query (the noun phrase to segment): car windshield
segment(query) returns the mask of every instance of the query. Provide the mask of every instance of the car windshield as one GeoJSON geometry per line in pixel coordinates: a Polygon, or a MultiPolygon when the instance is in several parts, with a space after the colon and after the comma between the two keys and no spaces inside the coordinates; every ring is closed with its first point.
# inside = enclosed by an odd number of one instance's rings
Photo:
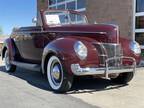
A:
{"type": "Polygon", "coordinates": [[[57,11],[49,11],[51,12],[46,12],[45,15],[47,25],[56,25],[63,24],[61,25],[68,24],[86,24],[87,23],[87,19],[86,16],[81,14],[68,12],[66,11],[61,11],[63,12],[59,11],[61,12],[57,11]]]}

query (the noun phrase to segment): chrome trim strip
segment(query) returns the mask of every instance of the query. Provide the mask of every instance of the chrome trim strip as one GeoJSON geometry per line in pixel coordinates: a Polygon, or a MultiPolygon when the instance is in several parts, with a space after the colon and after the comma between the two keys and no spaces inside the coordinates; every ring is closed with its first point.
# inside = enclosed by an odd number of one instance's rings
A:
{"type": "Polygon", "coordinates": [[[26,33],[24,32],[29,33],[92,33],[95,34],[93,33],[100,34],[107,34],[107,32],[90,32],[76,31],[25,31],[21,32],[16,32],[19,33],[26,33]]]}

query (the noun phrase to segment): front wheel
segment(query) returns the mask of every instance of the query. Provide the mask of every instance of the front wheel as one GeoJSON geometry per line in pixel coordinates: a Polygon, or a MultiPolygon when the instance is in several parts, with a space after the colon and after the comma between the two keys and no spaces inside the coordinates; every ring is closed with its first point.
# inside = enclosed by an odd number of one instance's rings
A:
{"type": "Polygon", "coordinates": [[[6,50],[4,58],[5,68],[7,72],[15,72],[16,68],[16,66],[11,64],[10,61],[8,50],[6,50]]]}
{"type": "Polygon", "coordinates": [[[126,84],[132,80],[134,76],[134,72],[127,72],[129,73],[124,73],[118,74],[120,75],[116,78],[111,79],[112,81],[113,82],[119,84],[126,84]]]}
{"type": "Polygon", "coordinates": [[[47,67],[47,76],[49,84],[53,91],[61,93],[66,92],[71,88],[72,84],[73,78],[72,76],[68,76],[68,75],[64,68],[63,67],[63,66],[59,58],[55,56],[53,56],[49,59],[47,67]]]}

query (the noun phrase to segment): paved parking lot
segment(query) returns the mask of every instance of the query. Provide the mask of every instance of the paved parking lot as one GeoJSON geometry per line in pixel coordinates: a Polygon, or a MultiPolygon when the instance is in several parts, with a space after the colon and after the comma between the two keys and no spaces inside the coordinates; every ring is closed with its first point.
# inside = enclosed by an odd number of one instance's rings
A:
{"type": "Polygon", "coordinates": [[[128,84],[130,85],[117,86],[112,84],[108,81],[97,81],[94,85],[94,83],[90,86],[92,86],[92,90],[87,88],[85,93],[83,89],[81,93],[72,94],[72,96],[80,99],[92,105],[96,105],[102,108],[144,108],[144,70],[142,67],[141,70],[140,68],[136,74],[135,78],[128,84]]]}
{"type": "Polygon", "coordinates": [[[112,83],[108,80],[98,79],[86,79],[76,80],[73,87],[71,91],[66,94],[56,94],[51,91],[50,90],[48,85],[47,84],[47,79],[41,75],[41,73],[34,72],[22,69],[19,68],[15,73],[6,73],[2,63],[0,61],[0,108],[64,108],[62,107],[69,108],[122,108],[144,108],[144,69],[142,68],[138,69],[135,78],[131,81],[129,85],[116,85],[112,83]]]}

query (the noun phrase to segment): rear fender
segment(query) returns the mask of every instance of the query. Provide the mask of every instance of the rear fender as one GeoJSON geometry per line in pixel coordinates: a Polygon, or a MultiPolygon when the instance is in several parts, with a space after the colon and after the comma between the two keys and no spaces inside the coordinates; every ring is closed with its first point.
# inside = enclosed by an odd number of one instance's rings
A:
{"type": "Polygon", "coordinates": [[[5,40],[3,45],[2,52],[2,60],[4,57],[6,49],[7,51],[8,49],[10,60],[14,60],[14,56],[16,51],[15,52],[14,44],[13,40],[10,38],[9,38],[5,40]]]}

